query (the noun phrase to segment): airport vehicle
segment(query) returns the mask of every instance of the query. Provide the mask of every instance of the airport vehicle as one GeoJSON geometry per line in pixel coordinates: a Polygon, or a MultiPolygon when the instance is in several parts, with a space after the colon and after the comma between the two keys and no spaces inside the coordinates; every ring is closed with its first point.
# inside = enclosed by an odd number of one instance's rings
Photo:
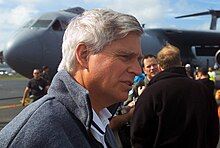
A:
{"type": "MultiPolygon", "coordinates": [[[[30,78],[32,77],[32,72],[34,68],[40,68],[45,65],[49,66],[52,76],[55,74],[59,63],[61,59],[61,50],[62,38],[66,27],[69,21],[78,15],[84,12],[84,9],[80,7],[73,8],[56,12],[47,13],[34,20],[32,20],[25,25],[20,28],[9,40],[3,53],[4,58],[8,65],[23,76],[30,78]]],[[[172,29],[158,28],[156,29],[144,29],[145,32],[142,38],[142,46],[143,54],[156,54],[167,42],[172,44],[180,48],[181,52],[181,56],[184,64],[188,63],[194,66],[213,66],[215,62],[215,56],[216,52],[220,49],[220,32],[214,31],[213,30],[207,31],[192,31],[188,30],[172,29]]],[[[220,16],[219,13],[214,13],[211,15],[217,18],[220,16]]],[[[211,10],[214,12],[216,10],[211,10]]]]}

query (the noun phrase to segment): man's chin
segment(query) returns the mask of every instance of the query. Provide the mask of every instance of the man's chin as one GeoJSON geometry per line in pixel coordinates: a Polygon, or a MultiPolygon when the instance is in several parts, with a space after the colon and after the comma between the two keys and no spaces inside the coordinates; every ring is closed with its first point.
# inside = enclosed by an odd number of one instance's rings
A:
{"type": "Polygon", "coordinates": [[[118,102],[123,102],[127,100],[128,98],[128,94],[126,95],[124,95],[116,100],[120,101],[118,102]]]}
{"type": "Polygon", "coordinates": [[[120,102],[126,101],[128,98],[128,94],[131,89],[123,87],[125,88],[123,89],[121,89],[114,92],[116,93],[112,94],[113,96],[112,97],[114,98],[111,98],[115,101],[120,102]]]}

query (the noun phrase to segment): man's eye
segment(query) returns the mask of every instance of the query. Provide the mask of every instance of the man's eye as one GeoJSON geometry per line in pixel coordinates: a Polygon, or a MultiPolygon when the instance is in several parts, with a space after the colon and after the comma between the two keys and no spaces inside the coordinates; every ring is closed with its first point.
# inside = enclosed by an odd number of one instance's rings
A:
{"type": "Polygon", "coordinates": [[[157,65],[158,64],[154,64],[146,66],[147,68],[151,68],[151,66],[156,67],[157,65]]]}
{"type": "Polygon", "coordinates": [[[121,55],[122,59],[125,60],[130,60],[130,56],[128,55],[121,55]]]}

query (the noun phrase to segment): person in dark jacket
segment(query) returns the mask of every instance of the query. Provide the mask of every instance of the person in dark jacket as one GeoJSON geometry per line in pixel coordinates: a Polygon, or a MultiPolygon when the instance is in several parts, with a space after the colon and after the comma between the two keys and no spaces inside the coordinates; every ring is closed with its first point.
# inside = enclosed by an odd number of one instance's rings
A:
{"type": "Polygon", "coordinates": [[[131,89],[134,76],[142,72],[138,61],[141,56],[141,35],[143,31],[142,27],[135,17],[111,10],[101,9],[95,9],[87,11],[73,19],[68,26],[64,34],[62,48],[62,59],[58,68],[58,72],[55,76],[51,84],[47,95],[27,107],[7,125],[0,131],[0,148],[8,147],[35,148],[43,147],[48,148],[88,148],[92,147],[97,148],[117,148],[114,136],[108,125],[109,121],[108,118],[112,116],[106,108],[115,103],[125,101],[128,96],[128,91],[131,89]]]}
{"type": "Polygon", "coordinates": [[[197,73],[197,77],[198,81],[204,84],[212,95],[214,95],[215,86],[214,81],[212,81],[209,79],[208,70],[207,68],[199,68],[197,73]]]}
{"type": "Polygon", "coordinates": [[[185,68],[181,66],[180,52],[179,49],[169,44],[165,45],[157,55],[157,59],[162,71],[158,74],[150,81],[148,86],[141,95],[136,104],[133,119],[131,130],[132,139],[132,144],[134,148],[148,147],[151,148],[216,148],[219,138],[219,123],[217,113],[217,107],[214,99],[203,84],[189,78],[186,73],[185,68]]]}

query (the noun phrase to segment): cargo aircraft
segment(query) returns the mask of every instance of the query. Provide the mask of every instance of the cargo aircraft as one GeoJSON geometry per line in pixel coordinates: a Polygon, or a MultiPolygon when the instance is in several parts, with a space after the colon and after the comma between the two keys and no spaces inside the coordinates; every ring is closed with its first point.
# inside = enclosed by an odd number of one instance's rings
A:
{"type": "MultiPolygon", "coordinates": [[[[3,55],[4,59],[8,64],[12,68],[17,72],[26,77],[31,79],[33,69],[40,68],[45,65],[49,66],[52,77],[57,72],[57,68],[60,61],[61,61],[62,55],[61,53],[62,39],[64,32],[70,20],[79,15],[85,11],[82,7],[77,7],[55,12],[46,13],[39,17],[30,21],[16,31],[11,37],[7,43],[3,55]]],[[[142,37],[142,48],[143,54],[155,54],[167,43],[173,44],[178,47],[181,51],[181,56],[184,65],[188,63],[194,66],[213,66],[215,63],[215,58],[220,60],[220,52],[217,51],[220,49],[220,32],[212,30],[206,31],[202,31],[188,30],[163,28],[151,29],[144,29],[144,33],[142,37]]],[[[216,25],[217,19],[220,15],[219,11],[211,10],[206,12],[183,16],[178,17],[176,18],[186,17],[209,14],[212,15],[212,25],[211,29],[215,29],[216,25]]]]}

